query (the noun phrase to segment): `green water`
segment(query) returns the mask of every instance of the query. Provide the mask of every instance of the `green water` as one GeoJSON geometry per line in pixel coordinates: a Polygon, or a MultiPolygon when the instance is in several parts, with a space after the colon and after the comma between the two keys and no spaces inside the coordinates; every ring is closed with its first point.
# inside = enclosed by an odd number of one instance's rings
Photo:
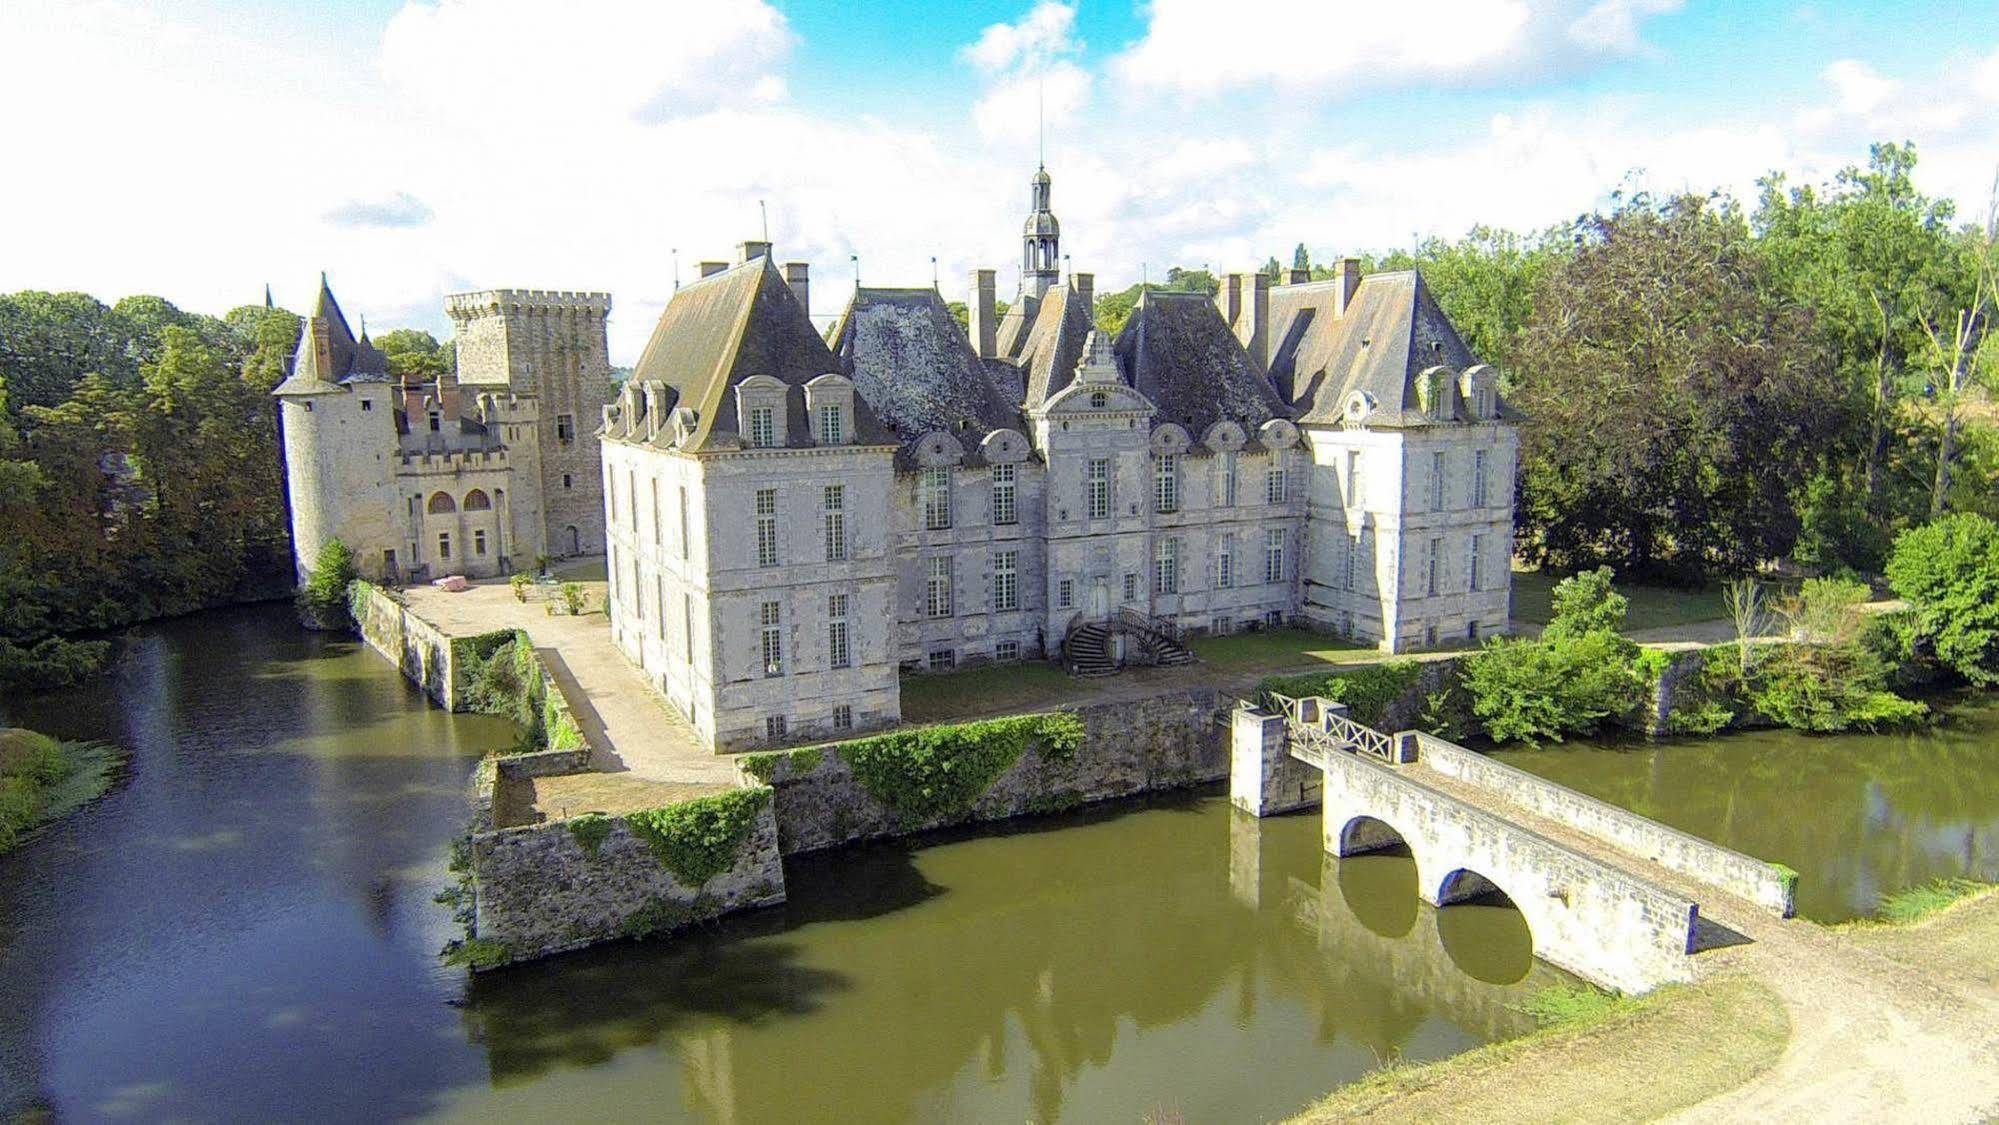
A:
{"type": "Polygon", "coordinates": [[[0,718],[70,737],[106,738],[132,750],[132,771],[109,796],[0,862],[0,1118],[24,1106],[52,1108],[61,1120],[665,1119],[728,1122],[1133,1121],[1156,1109],[1192,1122],[1270,1119],[1393,1058],[1433,1059],[1525,1029],[1513,1004],[1559,975],[1535,961],[1520,916],[1505,906],[1419,904],[1410,860],[1392,855],[1326,861],[1315,816],[1250,821],[1213,794],[1091,811],[1004,834],[964,835],[848,851],[789,864],[790,904],[680,939],[602,948],[471,981],[434,958],[455,929],[431,896],[447,884],[446,849],[464,814],[464,787],[478,754],[514,739],[501,722],[433,709],[383,661],[349,641],[300,634],[281,609],[212,613],[137,632],[110,678],[75,693],[0,701],[0,718]]]}
{"type": "Polygon", "coordinates": [[[1801,873],[1796,902],[1801,916],[1832,923],[1872,913],[1883,896],[1936,876],[1964,876],[1999,881],[1999,699],[1987,694],[1943,703],[1944,723],[1915,733],[1808,736],[1786,731],[1743,732],[1716,739],[1628,746],[1583,743],[1499,753],[1501,760],[1753,856],[1789,866],[1801,873]]]}

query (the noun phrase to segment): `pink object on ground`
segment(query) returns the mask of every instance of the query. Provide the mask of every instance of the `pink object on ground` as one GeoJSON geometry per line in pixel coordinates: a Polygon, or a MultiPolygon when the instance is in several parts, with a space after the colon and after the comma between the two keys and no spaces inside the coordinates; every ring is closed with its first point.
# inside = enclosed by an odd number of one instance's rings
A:
{"type": "Polygon", "coordinates": [[[452,592],[462,592],[468,588],[467,580],[461,575],[454,575],[434,580],[432,584],[437,587],[452,592]]]}

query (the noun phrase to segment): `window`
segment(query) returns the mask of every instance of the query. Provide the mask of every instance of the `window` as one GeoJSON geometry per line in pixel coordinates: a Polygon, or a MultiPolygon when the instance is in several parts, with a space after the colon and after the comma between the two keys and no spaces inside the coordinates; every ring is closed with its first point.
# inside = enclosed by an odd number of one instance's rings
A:
{"type": "Polygon", "coordinates": [[[1484,534],[1475,534],[1470,537],[1468,557],[1468,590],[1474,592],[1480,589],[1484,534]]]}
{"type": "Polygon", "coordinates": [[[835,731],[850,731],[853,726],[853,717],[851,704],[839,704],[834,706],[832,713],[832,726],[835,731]]]}
{"type": "Polygon", "coordinates": [[[487,554],[486,532],[482,529],[474,529],[473,538],[475,555],[482,557],[487,554]]]}
{"type": "Polygon", "coordinates": [[[1441,511],[1444,507],[1446,454],[1442,451],[1432,452],[1429,481],[1429,508],[1433,511],[1441,511]]]}
{"type": "Polygon", "coordinates": [[[823,490],[823,514],[825,559],[829,562],[847,561],[848,552],[844,521],[844,485],[826,485],[823,490]]]}
{"type": "Polygon", "coordinates": [[[1107,406],[1108,398],[1107,393],[1100,391],[1092,393],[1090,399],[1090,407],[1096,409],[1101,409],[1107,406]]]}
{"type": "Polygon", "coordinates": [[[1136,601],[1138,597],[1138,573],[1126,573],[1123,577],[1123,600],[1128,603],[1136,601]]]}
{"type": "Polygon", "coordinates": [[[1233,618],[1225,615],[1214,618],[1210,631],[1214,635],[1230,635],[1233,631],[1233,618]]]}
{"type": "Polygon", "coordinates": [[[1442,538],[1433,537],[1428,541],[1425,586],[1427,595],[1434,596],[1438,594],[1439,590],[1442,538]]]}
{"type": "Polygon", "coordinates": [[[777,511],[777,491],[773,489],[758,489],[755,494],[755,525],[757,566],[762,567],[773,567],[778,565],[777,511]]]}
{"type": "Polygon", "coordinates": [[[625,491],[627,524],[633,528],[635,533],[637,528],[635,474],[634,470],[628,469],[627,474],[627,487],[625,491]]]}
{"type": "Polygon", "coordinates": [[[818,427],[817,441],[821,444],[835,445],[844,443],[844,412],[839,404],[822,404],[815,413],[818,427]]]}
{"type": "Polygon", "coordinates": [[[557,440],[564,444],[570,444],[574,439],[575,434],[573,416],[569,414],[558,414],[555,419],[557,440]]]}
{"type": "Polygon", "coordinates": [[[668,639],[667,620],[668,615],[666,583],[662,574],[656,577],[655,585],[657,616],[657,635],[659,640],[664,642],[668,639]]]}
{"type": "Polygon", "coordinates": [[[428,427],[429,431],[434,433],[441,432],[441,415],[435,411],[428,412],[428,427]]]}
{"type": "Polygon", "coordinates": [[[1059,580],[1057,595],[1057,607],[1064,609],[1072,608],[1074,603],[1074,582],[1070,579],[1059,580]]]}
{"type": "Polygon", "coordinates": [[[1478,641],[1480,634],[1480,622],[1473,620],[1467,623],[1467,629],[1466,638],[1470,641],[1478,641]]]}
{"type": "Polygon", "coordinates": [[[307,400],[302,402],[303,411],[308,413],[312,412],[314,408],[313,401],[307,400]]]}
{"type": "Polygon", "coordinates": [[[694,661],[694,636],[692,624],[691,595],[683,593],[683,622],[684,650],[685,662],[691,667],[694,661]]]}
{"type": "Polygon", "coordinates": [[[773,600],[761,603],[760,612],[761,636],[761,651],[764,675],[769,678],[783,675],[783,658],[781,620],[781,603],[773,600]]]}
{"type": "Polygon", "coordinates": [[[949,529],[952,525],[951,484],[951,471],[949,467],[934,467],[923,470],[919,480],[919,492],[926,528],[933,530],[949,529]]]}
{"type": "Polygon", "coordinates": [[[1424,642],[1426,646],[1432,646],[1436,645],[1438,638],[1438,631],[1436,625],[1432,624],[1425,628],[1425,638],[1424,642]]]}
{"type": "Polygon", "coordinates": [[[945,649],[932,652],[928,655],[928,665],[930,670],[934,672],[949,671],[955,667],[955,654],[954,650],[945,649]]]}
{"type": "Polygon", "coordinates": [[[1265,582],[1281,582],[1285,576],[1284,562],[1285,546],[1284,531],[1280,528],[1269,528],[1266,533],[1265,582]]]}
{"type": "Polygon", "coordinates": [[[787,725],[786,718],[780,715],[766,716],[765,723],[765,736],[767,742],[782,742],[787,736],[787,725]]]}
{"type": "Polygon", "coordinates": [[[1235,538],[1233,533],[1225,533],[1220,537],[1217,556],[1217,587],[1223,589],[1233,588],[1234,583],[1234,558],[1235,538]]]}
{"type": "Polygon", "coordinates": [[[678,490],[679,537],[680,557],[685,561],[689,556],[689,509],[687,488],[683,485],[678,490]]]}
{"type": "Polygon", "coordinates": [[[829,667],[836,669],[851,668],[851,656],[848,614],[848,594],[835,594],[828,597],[828,615],[829,667]]]}
{"type": "Polygon", "coordinates": [[[372,400],[362,399],[360,402],[360,407],[363,412],[372,412],[372,400]]]}
{"type": "Polygon", "coordinates": [[[951,559],[947,556],[929,558],[927,565],[926,592],[926,615],[933,618],[942,618],[952,616],[951,559]]]}
{"type": "Polygon", "coordinates": [[[995,643],[994,658],[996,662],[1007,663],[1016,662],[1019,658],[1019,642],[1014,640],[1002,640],[995,643]]]}
{"type": "Polygon", "coordinates": [[[562,476],[562,486],[564,490],[570,490],[573,486],[573,480],[572,475],[565,472],[562,476]]]}
{"type": "Polygon", "coordinates": [[[1087,512],[1090,519],[1108,518],[1110,514],[1110,493],[1109,460],[1105,458],[1091,458],[1087,465],[1087,512]]]}
{"type": "Polygon", "coordinates": [[[1018,586],[1018,550],[1004,550],[995,552],[993,558],[993,610],[997,612],[1013,611],[1019,609],[1018,586]]]}
{"type": "Polygon", "coordinates": [[[649,479],[650,505],[652,521],[652,539],[655,546],[663,544],[661,512],[660,514],[659,487],[657,479],[649,479]]]}
{"type": "Polygon", "coordinates": [[[451,538],[449,532],[441,532],[438,536],[438,552],[440,559],[448,561],[451,557],[451,538]]]}
{"type": "Polygon", "coordinates": [[[1155,459],[1155,510],[1160,513],[1172,513],[1177,511],[1179,506],[1179,480],[1177,455],[1163,454],[1155,459]]]}
{"type": "Polygon", "coordinates": [[[1288,484],[1286,470],[1282,465],[1275,463],[1276,454],[1272,454],[1272,463],[1266,473],[1266,504],[1282,504],[1288,500],[1288,484]]]}
{"type": "Polygon", "coordinates": [[[1474,450],[1473,464],[1471,506],[1481,508],[1487,506],[1487,476],[1488,450],[1474,450]]]}
{"type": "Polygon", "coordinates": [[[773,408],[769,406],[758,406],[750,408],[750,422],[749,429],[750,445],[754,447],[769,447],[775,445],[774,418],[773,408]]]}
{"type": "Polygon", "coordinates": [[[1351,508],[1358,507],[1361,502],[1361,453],[1357,450],[1348,450],[1347,455],[1346,492],[1347,507],[1351,508]]]}
{"type": "Polygon", "coordinates": [[[1011,525],[1017,522],[1015,501],[1016,493],[1017,466],[1012,464],[993,465],[991,472],[991,493],[992,522],[996,525],[1011,525]]]}
{"type": "Polygon", "coordinates": [[[1156,594],[1178,594],[1180,542],[1177,538],[1164,538],[1157,542],[1155,550],[1153,585],[1156,594]]]}
{"type": "Polygon", "coordinates": [[[1230,452],[1221,455],[1219,469],[1221,485],[1221,506],[1232,507],[1237,504],[1237,454],[1230,452]]]}
{"type": "Polygon", "coordinates": [[[1344,589],[1351,591],[1356,589],[1360,565],[1361,542],[1359,534],[1349,534],[1346,538],[1346,550],[1344,572],[1344,589]]]}

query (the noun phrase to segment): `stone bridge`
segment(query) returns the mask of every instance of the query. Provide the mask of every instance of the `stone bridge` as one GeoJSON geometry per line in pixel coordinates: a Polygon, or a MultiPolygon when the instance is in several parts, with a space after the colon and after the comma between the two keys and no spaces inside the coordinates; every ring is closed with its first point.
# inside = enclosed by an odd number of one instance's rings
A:
{"type": "Polygon", "coordinates": [[[1388,736],[1347,719],[1344,707],[1324,699],[1281,699],[1278,714],[1239,708],[1232,717],[1232,801],[1258,817],[1320,805],[1326,850],[1336,857],[1406,845],[1416,862],[1419,896],[1439,908],[1501,892],[1520,911],[1532,934],[1536,955],[1599,985],[1633,993],[1692,977],[1691,955],[1717,932],[1703,923],[1699,902],[1789,916],[1795,879],[1787,870],[1720,847],[1417,731],[1388,736]]]}

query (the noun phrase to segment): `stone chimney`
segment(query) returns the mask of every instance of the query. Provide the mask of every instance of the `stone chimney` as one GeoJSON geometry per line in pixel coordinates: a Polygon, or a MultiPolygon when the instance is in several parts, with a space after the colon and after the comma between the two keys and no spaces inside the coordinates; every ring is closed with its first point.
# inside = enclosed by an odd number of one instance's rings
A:
{"type": "Polygon", "coordinates": [[[454,373],[448,371],[441,374],[436,383],[440,414],[447,423],[460,417],[460,394],[458,381],[454,373]]]}
{"type": "Polygon", "coordinates": [[[800,306],[809,316],[810,312],[809,291],[809,264],[802,261],[790,261],[783,264],[783,272],[787,285],[800,306]]]}
{"type": "Polygon", "coordinates": [[[968,304],[968,335],[975,352],[982,358],[993,358],[997,355],[996,332],[997,327],[995,290],[996,286],[996,271],[992,269],[977,269],[972,272],[968,304]]]}
{"type": "Polygon", "coordinates": [[[1343,315],[1358,288],[1361,278],[1360,261],[1355,257],[1342,257],[1335,263],[1334,278],[1337,283],[1335,291],[1335,315],[1343,315]]]}
{"type": "Polygon", "coordinates": [[[663,383],[649,382],[642,386],[647,405],[646,416],[647,421],[646,434],[648,440],[656,438],[663,423],[665,398],[663,383]]]}
{"type": "Polygon", "coordinates": [[[1260,271],[1234,276],[1240,280],[1242,300],[1241,314],[1234,325],[1236,336],[1258,365],[1267,366],[1269,358],[1268,336],[1270,315],[1269,306],[1270,276],[1260,271]]]}
{"type": "Polygon", "coordinates": [[[1310,280],[1310,269],[1293,266],[1288,271],[1286,283],[1291,285],[1304,284],[1310,280]]]}
{"type": "Polygon", "coordinates": [[[1086,314],[1094,323],[1094,273],[1078,273],[1072,272],[1070,276],[1072,289],[1077,293],[1083,305],[1086,314]]]}
{"type": "Polygon", "coordinates": [[[338,376],[333,370],[330,339],[330,322],[326,317],[313,316],[310,323],[313,346],[313,357],[316,373],[319,379],[330,382],[338,376]]]}
{"type": "Polygon", "coordinates": [[[766,258],[770,255],[772,244],[767,241],[746,240],[738,244],[738,264],[743,264],[758,258],[766,258]]]}
{"type": "Polygon", "coordinates": [[[728,262],[708,260],[700,262],[698,267],[700,277],[705,278],[715,275],[729,268],[728,262]]]}
{"type": "Polygon", "coordinates": [[[1236,324],[1242,306],[1242,273],[1229,273],[1222,278],[1215,298],[1217,306],[1225,322],[1233,329],[1236,324]]]}

